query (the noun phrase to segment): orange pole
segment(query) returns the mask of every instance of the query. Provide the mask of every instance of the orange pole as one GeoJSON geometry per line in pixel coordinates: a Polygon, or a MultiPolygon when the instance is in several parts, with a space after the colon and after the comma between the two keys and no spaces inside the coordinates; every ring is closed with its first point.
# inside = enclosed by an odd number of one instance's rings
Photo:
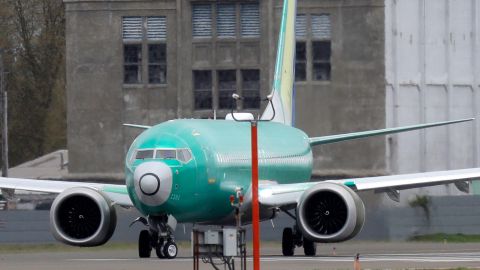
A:
{"type": "Polygon", "coordinates": [[[252,120],[251,125],[251,134],[252,168],[252,215],[253,237],[253,262],[254,270],[260,270],[260,241],[259,237],[260,233],[259,224],[259,213],[258,190],[258,156],[257,133],[257,122],[252,120]]]}

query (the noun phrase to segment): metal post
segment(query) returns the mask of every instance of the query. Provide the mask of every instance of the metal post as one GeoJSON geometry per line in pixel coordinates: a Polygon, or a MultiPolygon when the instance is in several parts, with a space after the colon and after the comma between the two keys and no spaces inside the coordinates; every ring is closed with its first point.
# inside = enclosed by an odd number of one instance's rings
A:
{"type": "Polygon", "coordinates": [[[258,155],[257,132],[257,121],[251,121],[251,140],[252,162],[252,215],[253,237],[253,262],[254,270],[260,270],[260,241],[259,236],[260,232],[259,227],[259,213],[258,190],[258,155]]]}
{"type": "Polygon", "coordinates": [[[2,177],[8,177],[8,124],[7,119],[8,115],[7,100],[7,93],[5,89],[5,72],[3,60],[3,49],[0,49],[0,91],[2,122],[2,177]]]}
{"type": "MultiPolygon", "coordinates": [[[[252,163],[252,214],[253,248],[253,262],[254,270],[260,270],[260,230],[259,226],[260,222],[259,213],[258,188],[258,154],[257,127],[259,122],[266,121],[272,121],[275,116],[275,109],[272,102],[273,97],[273,93],[269,95],[263,101],[268,101],[272,108],[272,115],[270,119],[261,119],[258,116],[257,120],[241,120],[236,118],[233,109],[234,106],[232,106],[231,115],[234,120],[238,122],[250,122],[251,128],[251,141],[252,163]]],[[[242,99],[244,99],[235,93],[231,97],[237,101],[242,99]]]]}

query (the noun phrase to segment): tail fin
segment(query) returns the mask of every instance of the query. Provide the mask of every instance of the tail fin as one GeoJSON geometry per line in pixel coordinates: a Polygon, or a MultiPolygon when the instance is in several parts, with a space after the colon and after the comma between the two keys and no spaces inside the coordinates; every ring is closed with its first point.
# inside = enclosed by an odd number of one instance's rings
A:
{"type": "MultiPolygon", "coordinates": [[[[275,108],[275,116],[273,121],[282,123],[286,125],[294,126],[294,104],[295,54],[295,29],[296,7],[296,0],[284,0],[281,25],[279,35],[277,50],[277,56],[275,70],[272,93],[273,97],[272,101],[275,108]]],[[[272,107],[268,105],[261,118],[264,119],[269,119],[272,117],[273,113],[272,107]]]]}

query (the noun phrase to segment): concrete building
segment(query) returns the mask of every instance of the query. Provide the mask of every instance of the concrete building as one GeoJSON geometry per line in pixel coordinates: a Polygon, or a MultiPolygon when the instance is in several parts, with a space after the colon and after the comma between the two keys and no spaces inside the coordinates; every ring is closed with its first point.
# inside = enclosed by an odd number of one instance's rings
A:
{"type": "MultiPolygon", "coordinates": [[[[192,1],[188,0],[138,1],[99,1],[65,0],[67,24],[67,90],[69,170],[72,175],[99,177],[121,177],[124,154],[139,130],[123,127],[121,123],[154,124],[176,118],[207,118],[215,116],[222,118],[230,111],[232,90],[248,98],[238,108],[257,113],[261,106],[255,97],[264,97],[270,92],[276,53],[276,43],[281,16],[282,1],[192,1]]],[[[316,136],[385,127],[384,2],[379,0],[337,1],[300,0],[298,4],[297,45],[297,126],[312,136],[316,136]]],[[[315,149],[315,168],[321,174],[386,174],[386,144],[382,137],[315,149]]]]}
{"type": "MultiPolygon", "coordinates": [[[[74,177],[105,177],[122,179],[124,153],[139,131],[124,127],[121,123],[154,124],[174,118],[198,118],[223,117],[230,111],[232,91],[236,91],[247,98],[238,109],[257,113],[262,107],[255,98],[265,96],[270,92],[276,53],[276,43],[282,5],[282,1],[268,0],[257,1],[139,0],[65,0],[67,22],[67,103],[69,170],[74,177]]],[[[475,116],[479,117],[479,72],[479,1],[429,0],[404,1],[386,0],[298,0],[296,83],[296,125],[311,136],[317,136],[475,116]]],[[[315,173],[319,175],[373,175],[480,166],[479,125],[470,123],[459,126],[385,137],[372,138],[324,146],[315,150],[315,173]]]]}

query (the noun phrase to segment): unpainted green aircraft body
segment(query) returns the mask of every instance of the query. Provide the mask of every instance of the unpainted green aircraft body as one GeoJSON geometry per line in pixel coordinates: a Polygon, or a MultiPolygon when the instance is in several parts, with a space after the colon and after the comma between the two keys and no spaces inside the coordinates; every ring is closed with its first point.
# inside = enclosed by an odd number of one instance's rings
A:
{"type": "Polygon", "coordinates": [[[0,178],[0,188],[12,190],[18,189],[54,193],[58,193],[50,212],[51,230],[55,238],[69,245],[86,246],[102,245],[110,239],[116,227],[116,210],[114,206],[135,207],[144,215],[134,220],[144,224],[146,228],[139,235],[139,257],[150,257],[153,248],[159,258],[175,258],[177,251],[174,234],[177,223],[190,223],[235,225],[234,211],[238,210],[244,224],[250,222],[252,195],[251,187],[252,161],[250,125],[249,121],[237,122],[235,118],[258,122],[259,191],[260,219],[272,219],[280,210],[293,217],[293,227],[284,228],[282,238],[282,255],[293,256],[294,248],[303,246],[305,255],[314,256],[316,251],[314,242],[339,242],[347,240],[358,234],[365,222],[365,207],[357,193],[370,190],[386,193],[392,200],[400,201],[399,190],[454,183],[458,189],[468,193],[468,181],[480,178],[480,168],[353,179],[330,180],[311,182],[313,161],[312,147],[344,141],[469,121],[474,119],[467,119],[318,137],[310,137],[301,130],[294,127],[295,113],[294,79],[295,75],[295,31],[296,0],[284,0],[277,50],[277,55],[272,92],[268,97],[269,105],[260,117],[231,114],[229,120],[202,120],[186,119],[172,120],[153,126],[133,124],[124,124],[144,130],[132,144],[125,158],[125,185],[117,185],[97,183],[41,180],[14,178],[0,178]],[[237,204],[244,197],[244,204],[237,208],[231,203],[232,197],[237,204]]]}

